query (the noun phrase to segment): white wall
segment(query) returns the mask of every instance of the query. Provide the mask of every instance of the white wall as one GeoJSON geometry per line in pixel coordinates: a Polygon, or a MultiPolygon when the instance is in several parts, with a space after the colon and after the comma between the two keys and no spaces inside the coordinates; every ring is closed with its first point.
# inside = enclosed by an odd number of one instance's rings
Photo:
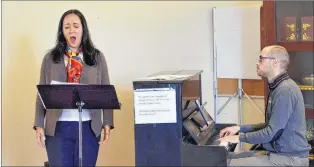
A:
{"type": "Polygon", "coordinates": [[[38,82],[40,64],[46,51],[54,45],[58,23],[62,13],[71,8],[78,8],[86,16],[93,40],[97,47],[103,51],[108,62],[111,81],[117,86],[118,94],[124,108],[115,114],[115,120],[116,128],[113,132],[109,143],[101,147],[98,161],[98,165],[134,165],[134,157],[132,91],[132,80],[161,70],[178,69],[189,69],[204,70],[203,77],[203,99],[208,102],[206,106],[208,111],[212,111],[213,102],[212,79],[212,55],[213,51],[212,44],[212,7],[217,6],[248,5],[262,5],[261,1],[244,2],[236,1],[227,2],[201,1],[197,2],[189,1],[160,2],[154,1],[137,2],[133,1],[127,2],[118,1],[114,2],[105,1],[91,2],[63,2],[59,1],[53,2],[39,2],[6,1],[2,2],[2,41],[3,80],[2,141],[2,155],[3,165],[41,165],[47,160],[45,151],[37,146],[35,139],[35,134],[32,128],[34,113],[36,86],[38,82]]]}

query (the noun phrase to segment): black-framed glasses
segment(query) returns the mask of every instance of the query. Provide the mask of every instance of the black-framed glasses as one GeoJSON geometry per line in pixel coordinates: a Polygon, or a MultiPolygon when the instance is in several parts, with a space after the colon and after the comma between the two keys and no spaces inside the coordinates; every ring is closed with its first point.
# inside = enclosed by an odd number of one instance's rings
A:
{"type": "Polygon", "coordinates": [[[276,59],[273,57],[269,57],[263,56],[259,56],[259,60],[260,62],[265,59],[276,59]]]}

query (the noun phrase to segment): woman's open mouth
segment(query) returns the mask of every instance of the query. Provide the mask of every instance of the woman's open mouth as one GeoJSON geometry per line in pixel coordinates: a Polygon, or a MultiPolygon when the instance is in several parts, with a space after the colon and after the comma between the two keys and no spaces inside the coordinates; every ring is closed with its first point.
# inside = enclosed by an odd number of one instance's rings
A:
{"type": "Polygon", "coordinates": [[[76,39],[76,37],[75,36],[71,36],[70,39],[71,43],[75,43],[76,39]]]}

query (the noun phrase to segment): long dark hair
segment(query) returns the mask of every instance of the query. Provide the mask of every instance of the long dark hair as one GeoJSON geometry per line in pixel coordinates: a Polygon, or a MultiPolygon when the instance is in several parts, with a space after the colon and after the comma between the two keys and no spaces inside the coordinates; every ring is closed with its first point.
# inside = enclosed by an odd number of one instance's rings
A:
{"type": "Polygon", "coordinates": [[[57,38],[55,47],[50,50],[51,54],[53,57],[53,61],[56,63],[60,62],[62,59],[66,50],[67,45],[66,40],[63,34],[63,21],[65,17],[69,14],[73,14],[77,15],[80,19],[82,26],[83,31],[81,45],[83,49],[83,53],[84,61],[87,65],[94,66],[92,65],[97,65],[97,60],[99,60],[99,57],[101,53],[93,44],[91,39],[86,20],[84,16],[79,10],[73,9],[74,10],[69,10],[64,13],[61,18],[59,22],[58,30],[57,34],[57,38]]]}

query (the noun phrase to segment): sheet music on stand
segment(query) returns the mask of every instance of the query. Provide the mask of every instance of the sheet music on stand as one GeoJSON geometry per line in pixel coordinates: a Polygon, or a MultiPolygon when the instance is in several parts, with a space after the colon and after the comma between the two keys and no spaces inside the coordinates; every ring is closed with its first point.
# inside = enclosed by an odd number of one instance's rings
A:
{"type": "Polygon", "coordinates": [[[53,80],[52,80],[50,84],[53,85],[66,85],[70,84],[68,85],[77,84],[81,85],[85,85],[87,84],[77,83],[72,82],[74,83],[68,82],[64,82],[53,80]]]}

